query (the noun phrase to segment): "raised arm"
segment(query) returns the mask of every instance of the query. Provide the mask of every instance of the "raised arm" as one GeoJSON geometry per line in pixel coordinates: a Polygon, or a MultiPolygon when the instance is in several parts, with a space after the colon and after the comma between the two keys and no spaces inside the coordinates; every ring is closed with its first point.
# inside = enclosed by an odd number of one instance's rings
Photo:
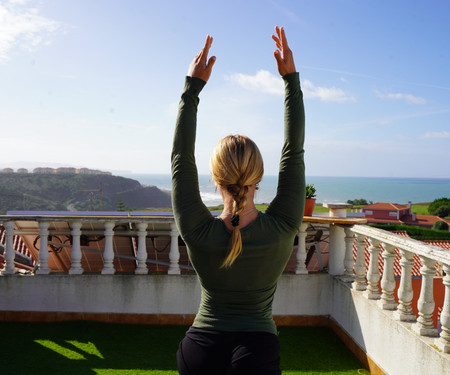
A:
{"type": "Polygon", "coordinates": [[[279,72],[281,76],[292,73],[296,72],[292,51],[289,48],[285,34],[284,28],[276,26],[275,31],[277,35],[272,35],[272,38],[275,42],[277,49],[273,52],[277,63],[277,67],[279,72]]]}
{"type": "Polygon", "coordinates": [[[288,225],[293,228],[298,228],[301,222],[303,215],[305,196],[305,177],[304,154],[303,146],[304,144],[304,133],[305,119],[303,103],[303,96],[300,87],[299,75],[296,71],[292,52],[289,48],[283,27],[279,28],[278,26],[275,28],[276,34],[271,37],[275,41],[277,49],[274,53],[278,70],[285,83],[285,102],[284,125],[284,143],[281,157],[277,192],[276,196],[267,209],[266,213],[277,217],[281,219],[288,225]]]}
{"type": "Polygon", "coordinates": [[[195,146],[198,98],[199,94],[211,75],[212,67],[215,61],[215,57],[207,59],[213,37],[207,36],[205,44],[190,65],[183,92],[181,97],[175,130],[172,153],[172,205],[176,222],[182,236],[187,236],[199,226],[212,219],[210,212],[202,202],[199,190],[197,170],[195,160],[195,146]]]}

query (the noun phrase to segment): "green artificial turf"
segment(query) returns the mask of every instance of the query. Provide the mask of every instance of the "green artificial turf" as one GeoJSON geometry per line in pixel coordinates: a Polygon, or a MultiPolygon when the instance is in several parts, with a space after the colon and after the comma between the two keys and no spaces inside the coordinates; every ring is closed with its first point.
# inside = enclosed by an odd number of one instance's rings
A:
{"type": "MultiPolygon", "coordinates": [[[[162,375],[177,374],[175,354],[179,343],[188,327],[184,326],[168,326],[128,325],[86,322],[44,323],[8,323],[0,322],[0,329],[0,374],[5,375],[13,374],[26,375],[54,374],[81,375],[135,375],[162,375]]],[[[368,374],[367,370],[361,370],[362,366],[336,337],[331,330],[325,327],[279,327],[281,346],[281,366],[284,374],[309,374],[313,375],[324,374],[368,374]]]]}

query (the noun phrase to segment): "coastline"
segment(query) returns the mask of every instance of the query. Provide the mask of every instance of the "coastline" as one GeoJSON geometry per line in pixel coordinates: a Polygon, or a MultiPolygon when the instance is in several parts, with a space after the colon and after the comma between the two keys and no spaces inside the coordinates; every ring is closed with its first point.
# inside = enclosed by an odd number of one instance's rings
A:
{"type": "MultiPolygon", "coordinates": [[[[407,178],[385,177],[342,177],[306,176],[306,183],[315,185],[317,192],[317,203],[333,203],[362,198],[374,202],[388,202],[402,204],[406,204],[410,201],[414,203],[428,203],[439,198],[449,196],[450,192],[450,178],[407,178]]],[[[170,174],[139,174],[129,173],[122,176],[134,179],[145,185],[152,185],[164,190],[171,190],[171,179],[170,174]]],[[[199,175],[199,188],[203,200],[208,206],[219,205],[222,201],[220,196],[211,180],[209,175],[199,175]]],[[[277,176],[271,175],[266,175],[259,185],[260,187],[255,198],[256,203],[261,204],[270,202],[276,194],[277,176]]]]}

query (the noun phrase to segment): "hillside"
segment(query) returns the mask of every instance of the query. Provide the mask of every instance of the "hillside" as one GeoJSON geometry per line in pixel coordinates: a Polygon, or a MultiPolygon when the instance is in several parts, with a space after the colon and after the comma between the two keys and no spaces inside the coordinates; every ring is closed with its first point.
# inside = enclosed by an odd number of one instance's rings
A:
{"type": "Polygon", "coordinates": [[[0,213],[4,214],[9,210],[65,210],[69,209],[76,210],[100,210],[100,196],[99,189],[102,185],[102,210],[132,209],[163,208],[171,207],[170,194],[153,186],[142,186],[138,181],[118,176],[102,175],[66,175],[34,174],[0,173],[0,213]]]}

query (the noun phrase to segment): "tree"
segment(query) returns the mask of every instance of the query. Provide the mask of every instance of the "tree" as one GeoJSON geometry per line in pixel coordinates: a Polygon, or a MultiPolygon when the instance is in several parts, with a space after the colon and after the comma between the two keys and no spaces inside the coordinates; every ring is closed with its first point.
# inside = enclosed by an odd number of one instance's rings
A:
{"type": "Polygon", "coordinates": [[[445,218],[449,216],[450,214],[450,204],[448,205],[442,205],[438,208],[436,212],[436,216],[438,216],[441,218],[445,218]]]}
{"type": "Polygon", "coordinates": [[[450,198],[448,198],[442,197],[444,198],[435,199],[428,207],[428,212],[432,215],[437,215],[437,210],[438,212],[439,207],[446,205],[450,205],[450,198]]]}
{"type": "Polygon", "coordinates": [[[433,226],[432,229],[437,230],[442,230],[449,231],[449,227],[448,223],[447,223],[443,221],[436,221],[433,226]]]}

